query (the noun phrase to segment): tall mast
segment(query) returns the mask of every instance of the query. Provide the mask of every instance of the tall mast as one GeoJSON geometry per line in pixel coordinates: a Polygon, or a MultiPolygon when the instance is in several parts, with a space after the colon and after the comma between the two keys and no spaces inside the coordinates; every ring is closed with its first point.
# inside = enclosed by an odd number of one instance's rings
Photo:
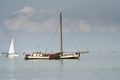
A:
{"type": "Polygon", "coordinates": [[[63,47],[62,34],[62,13],[60,11],[60,49],[62,53],[63,56],[63,47]]]}

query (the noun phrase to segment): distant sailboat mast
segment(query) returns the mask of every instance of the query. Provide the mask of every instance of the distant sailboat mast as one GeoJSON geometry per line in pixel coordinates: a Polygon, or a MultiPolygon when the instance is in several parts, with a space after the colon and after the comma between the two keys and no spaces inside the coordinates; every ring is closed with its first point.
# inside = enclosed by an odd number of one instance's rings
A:
{"type": "Polygon", "coordinates": [[[12,38],[10,45],[10,46],[8,54],[14,54],[15,53],[14,46],[14,39],[12,38]]]}

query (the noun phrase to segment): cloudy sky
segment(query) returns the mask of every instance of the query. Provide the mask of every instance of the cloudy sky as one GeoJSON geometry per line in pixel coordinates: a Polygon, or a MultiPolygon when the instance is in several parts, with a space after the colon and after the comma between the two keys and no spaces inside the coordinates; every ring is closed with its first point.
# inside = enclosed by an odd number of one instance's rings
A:
{"type": "Polygon", "coordinates": [[[20,53],[24,52],[41,51],[45,51],[46,49],[52,51],[58,51],[60,46],[59,45],[59,13],[62,12],[63,16],[63,32],[64,38],[63,36],[64,42],[64,49],[65,51],[84,50],[88,49],[91,51],[120,51],[120,4],[120,0],[0,0],[0,52],[7,52],[9,48],[11,38],[14,37],[15,43],[15,48],[16,52],[20,53]]]}

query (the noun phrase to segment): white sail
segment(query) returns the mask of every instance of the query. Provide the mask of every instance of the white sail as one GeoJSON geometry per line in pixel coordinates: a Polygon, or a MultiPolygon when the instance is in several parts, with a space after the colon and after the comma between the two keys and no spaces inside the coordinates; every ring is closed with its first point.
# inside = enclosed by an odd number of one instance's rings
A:
{"type": "Polygon", "coordinates": [[[14,39],[12,38],[10,45],[9,52],[7,53],[11,54],[14,54],[15,53],[14,46],[14,39]]]}
{"type": "Polygon", "coordinates": [[[15,55],[14,44],[14,39],[12,38],[10,45],[9,51],[7,56],[10,58],[18,57],[20,55],[16,54],[15,55]]]}

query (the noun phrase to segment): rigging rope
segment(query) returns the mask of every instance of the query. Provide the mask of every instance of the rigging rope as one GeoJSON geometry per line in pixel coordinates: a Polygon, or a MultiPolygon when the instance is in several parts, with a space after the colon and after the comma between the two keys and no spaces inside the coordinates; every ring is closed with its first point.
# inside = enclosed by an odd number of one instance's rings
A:
{"type": "Polygon", "coordinates": [[[74,37],[76,37],[82,44],[87,50],[89,50],[85,45],[82,40],[78,37],[72,29],[71,30],[73,33],[74,37]]]}
{"type": "MultiPolygon", "coordinates": [[[[78,48],[75,42],[72,38],[72,36],[73,35],[77,40],[79,40],[86,49],[89,50],[82,41],[75,33],[72,29],[73,28],[69,27],[68,28],[72,33],[73,34],[71,35],[68,33],[69,35],[69,37],[71,37],[71,39],[70,39],[77,50],[78,50],[78,48]]],[[[47,51],[54,39],[59,28],[59,26],[57,26],[55,32],[52,37],[45,50],[46,51],[47,51]]],[[[65,29],[64,26],[63,28],[65,29]]],[[[64,21],[63,20],[63,22],[64,22],[64,21]]]]}
{"type": "Polygon", "coordinates": [[[75,37],[79,40],[86,49],[89,50],[85,45],[82,40],[78,37],[77,38],[77,34],[76,36],[74,32],[73,32],[75,37]]]}
{"type": "Polygon", "coordinates": [[[55,31],[47,47],[45,50],[46,51],[47,51],[53,41],[56,34],[58,30],[59,26],[58,26],[55,31]]]}
{"type": "MultiPolygon", "coordinates": [[[[71,27],[68,27],[69,29],[72,33],[74,37],[78,39],[87,50],[89,50],[85,45],[82,40],[78,37],[72,29],[71,27]]],[[[75,43],[72,38],[71,39],[73,43],[76,48],[77,49],[78,49],[75,43]]]]}
{"type": "Polygon", "coordinates": [[[72,36],[68,33],[69,36],[66,36],[69,38],[70,36],[70,39],[77,50],[79,51],[79,50],[76,44],[72,38],[72,36]]]}

